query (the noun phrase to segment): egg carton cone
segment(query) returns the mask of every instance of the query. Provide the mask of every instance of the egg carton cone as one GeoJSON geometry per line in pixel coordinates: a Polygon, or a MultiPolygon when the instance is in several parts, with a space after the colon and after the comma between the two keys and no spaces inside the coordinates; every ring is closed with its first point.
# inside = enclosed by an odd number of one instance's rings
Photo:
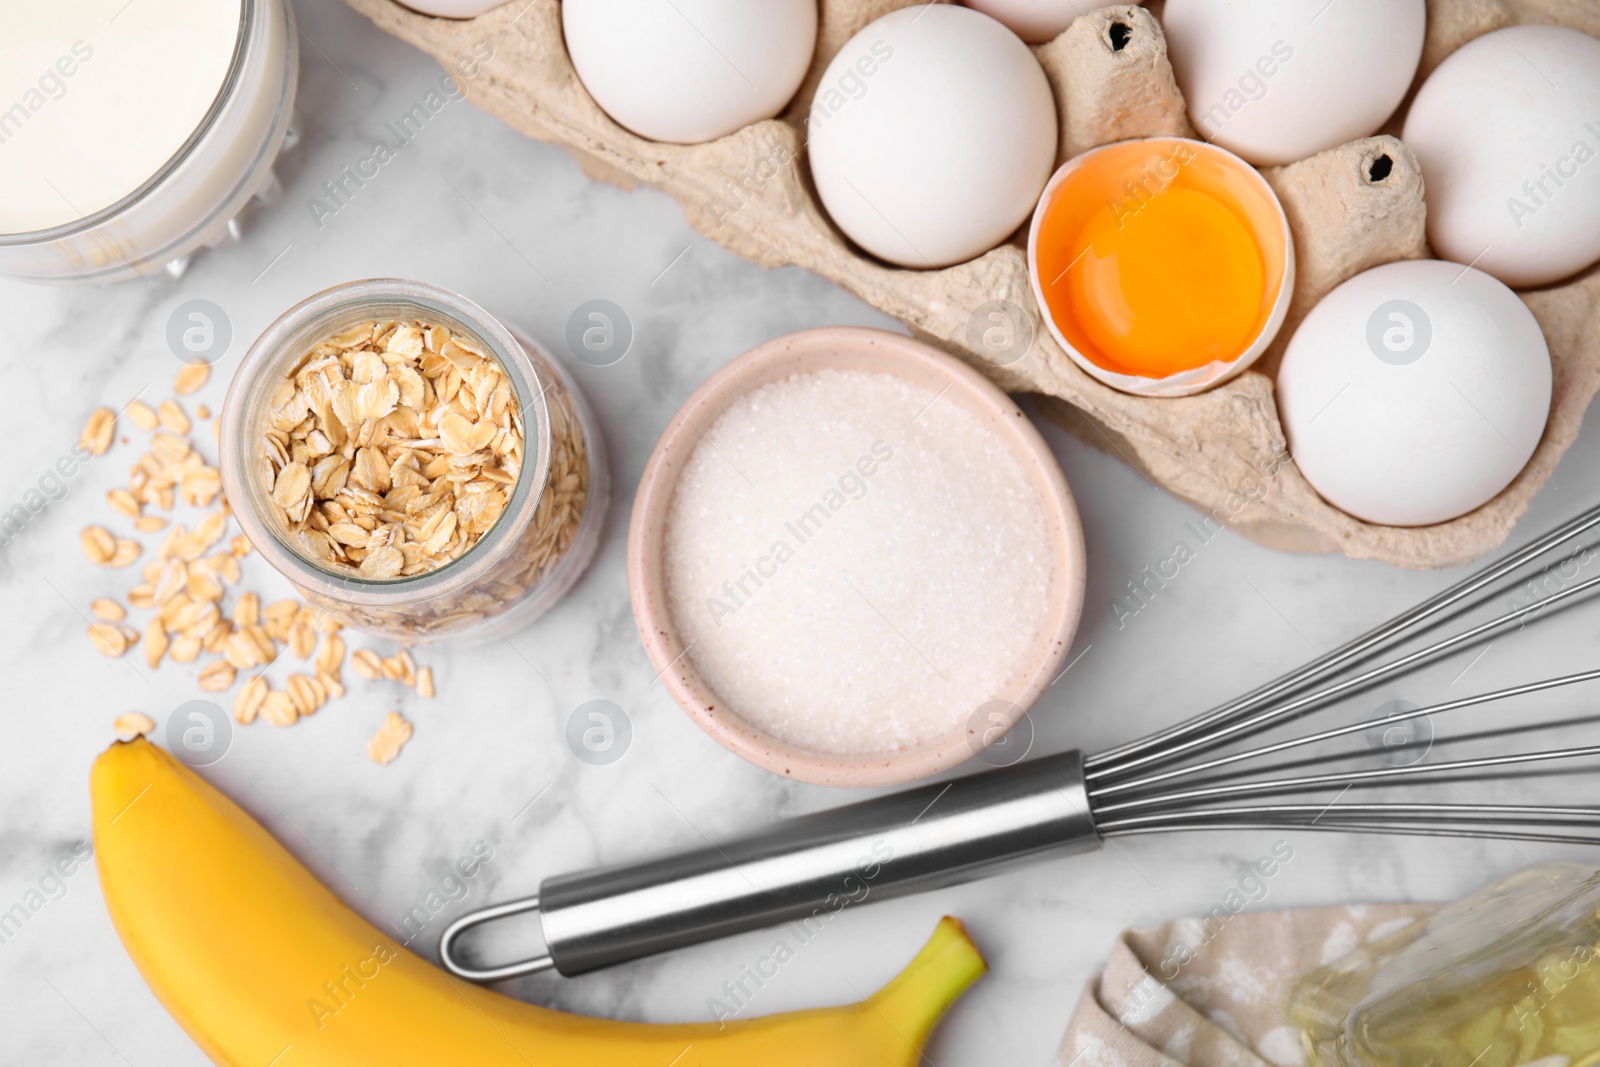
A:
{"type": "MultiPolygon", "coordinates": [[[[1427,257],[1424,187],[1415,156],[1391,133],[1364,138],[1284,166],[1263,168],[1293,227],[1297,268],[1288,316],[1273,346],[1250,370],[1207,392],[1183,398],[1145,398],[1110,389],[1079,369],[1052,338],[1031,293],[1025,251],[1026,229],[975,260],[935,271],[888,266],[856,249],[830,221],[809,179],[803,132],[813,94],[830,59],[854,33],[909,0],[820,0],[819,40],[810,72],[785,113],[706,144],[678,145],[643,140],[611,120],[585,91],[564,48],[559,0],[515,0],[469,20],[425,17],[391,0],[345,0],[384,30],[430,53],[466,86],[469,100],[528,136],[566,147],[590,177],[626,188],[649,185],[672,195],[696,231],[761,267],[804,266],[901,321],[917,336],[972,363],[1008,391],[1039,395],[1041,410],[1088,442],[1120,458],[1215,521],[1267,547],[1294,552],[1336,552],[1417,569],[1465,564],[1501,544],[1576,437],[1586,408],[1600,384],[1600,268],[1553,287],[1519,293],[1548,337],[1554,376],[1552,407],[1545,433],[1525,469],[1492,501],[1452,521],[1420,528],[1367,524],[1325,503],[1293,464],[1276,410],[1273,375],[1295,326],[1326,293],[1355,273],[1390,261],[1427,257]],[[1033,330],[1025,355],[991,358],[981,331],[996,304],[1022,310],[1033,330]]],[[[1104,143],[1155,135],[1196,136],[1172,73],[1159,20],[1141,6],[1119,5],[1088,11],[1052,42],[1033,47],[1054,91],[1061,125],[1060,161],[1104,143]]],[[[1561,24],[1600,37],[1600,4],[1593,0],[1429,0],[1427,35],[1416,85],[1452,51],[1484,32],[1524,23],[1561,24]]]]}

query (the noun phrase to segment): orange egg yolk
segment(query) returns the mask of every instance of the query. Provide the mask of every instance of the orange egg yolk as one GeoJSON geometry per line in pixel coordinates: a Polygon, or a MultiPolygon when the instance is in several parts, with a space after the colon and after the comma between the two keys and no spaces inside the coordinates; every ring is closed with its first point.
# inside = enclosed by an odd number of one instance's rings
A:
{"type": "Polygon", "coordinates": [[[1075,350],[1100,367],[1119,374],[1156,378],[1240,358],[1268,325],[1284,281],[1288,243],[1276,202],[1251,167],[1201,142],[1164,138],[1113,144],[1089,153],[1051,190],[1036,233],[1034,251],[1038,281],[1051,319],[1075,350]]]}

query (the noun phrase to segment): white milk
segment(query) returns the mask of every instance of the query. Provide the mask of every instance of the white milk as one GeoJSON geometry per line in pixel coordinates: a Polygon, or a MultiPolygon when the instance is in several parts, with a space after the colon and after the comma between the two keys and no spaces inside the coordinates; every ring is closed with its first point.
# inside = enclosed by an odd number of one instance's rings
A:
{"type": "Polygon", "coordinates": [[[232,243],[239,231],[236,216],[250,199],[271,200],[278,190],[271,168],[290,131],[297,65],[296,33],[288,0],[0,0],[0,274],[45,280],[98,282],[181,273],[196,249],[232,243]]]}
{"type": "Polygon", "coordinates": [[[14,234],[53,228],[104,210],[142,186],[172,159],[201,125],[223,86],[238,43],[242,0],[77,0],[41,3],[36,0],[0,0],[0,197],[0,233],[14,234]]]}

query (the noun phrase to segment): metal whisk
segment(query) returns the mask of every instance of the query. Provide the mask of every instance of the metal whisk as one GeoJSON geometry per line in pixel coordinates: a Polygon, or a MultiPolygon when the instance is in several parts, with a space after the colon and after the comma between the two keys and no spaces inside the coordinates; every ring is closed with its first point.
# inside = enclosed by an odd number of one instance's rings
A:
{"type": "MultiPolygon", "coordinates": [[[[1395,748],[1403,762],[1374,768],[1370,743],[1351,750],[1347,742],[1375,728],[1371,719],[1295,734],[1300,719],[1571,607],[1600,587],[1600,576],[1574,580],[1591,549],[1582,546],[1538,570],[1530,568],[1600,526],[1599,506],[1500,558],[1471,576],[1337,649],[1234,700],[1164,730],[1086,758],[1076,750],[786,821],[732,841],[634,864],[548,878],[537,895],[469,913],[445,930],[439,951],[445,967],[465,978],[488,982],[551,968],[569,975],[730,934],[782,923],[817,924],[845,906],[968,881],[1031,860],[1093,849],[1106,837],[1174,831],[1279,828],[1600,844],[1600,808],[1478,802],[1467,790],[1478,783],[1560,773],[1548,764],[1600,756],[1600,745],[1503,751],[1510,737],[1574,725],[1573,720],[1495,722],[1489,729],[1452,735],[1447,744],[1476,741],[1494,747],[1488,755],[1422,761],[1431,752],[1395,748]],[[473,967],[459,960],[459,938],[488,921],[536,911],[546,948],[538,957],[494,967],[473,967]],[[1516,589],[1531,576],[1562,575],[1563,587],[1477,623],[1468,618],[1516,589]]],[[[1378,728],[1422,724],[1600,677],[1598,668],[1478,693],[1428,707],[1404,709],[1377,722],[1378,728]]]]}
{"type": "MultiPolygon", "coordinates": [[[[1327,765],[1370,754],[1370,749],[1316,756],[1298,763],[1264,768],[1265,758],[1308,750],[1372,729],[1372,721],[1363,721],[1262,744],[1244,745],[1262,734],[1575,605],[1600,586],[1600,575],[1577,582],[1382,662],[1373,662],[1507,594],[1528,579],[1524,569],[1600,525],[1600,508],[1594,508],[1507,555],[1468,578],[1345,645],[1253,691],[1187,721],[1084,760],[1087,791],[1097,829],[1104,836],[1180,830],[1257,828],[1285,826],[1334,831],[1498,838],[1588,844],[1600,843],[1600,808],[1476,803],[1461,784],[1522,776],[1531,765],[1600,756],[1600,745],[1553,748],[1380,768],[1320,769],[1318,773],[1282,774],[1277,771],[1308,764],[1327,765]],[[1415,787],[1437,782],[1458,802],[1350,801],[1347,792],[1396,785],[1415,787]],[[1328,789],[1340,786],[1338,797],[1317,803],[1240,803],[1328,789]]],[[[1589,670],[1492,690],[1389,716],[1382,725],[1429,721],[1474,708],[1600,678],[1600,670],[1589,670]]],[[[1491,733],[1496,740],[1565,724],[1513,720],[1491,733]]],[[[1591,550],[1587,545],[1543,568],[1542,575],[1577,569],[1591,550]]]]}

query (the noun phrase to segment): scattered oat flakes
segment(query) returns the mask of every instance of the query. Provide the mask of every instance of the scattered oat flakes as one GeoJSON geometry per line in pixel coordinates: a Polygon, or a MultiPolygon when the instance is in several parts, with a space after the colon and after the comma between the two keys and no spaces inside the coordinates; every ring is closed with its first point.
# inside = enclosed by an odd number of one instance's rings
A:
{"type": "Polygon", "coordinates": [[[90,640],[101,654],[110,657],[121,657],[131,644],[138,639],[138,633],[128,627],[106,622],[98,622],[90,625],[87,630],[90,640]]]}
{"type": "Polygon", "coordinates": [[[86,558],[91,562],[104,567],[113,557],[117,549],[116,538],[105,528],[92,524],[80,531],[80,543],[86,558]]]}
{"type": "Polygon", "coordinates": [[[316,632],[309,623],[303,620],[298,620],[289,627],[287,634],[287,642],[295,656],[302,660],[309,659],[315,650],[317,637],[316,632]]]}
{"type": "Polygon", "coordinates": [[[257,675],[249,680],[236,696],[233,706],[233,716],[237,722],[247,725],[253,722],[268,696],[269,686],[265,676],[257,675]]]}
{"type": "Polygon", "coordinates": [[[176,400],[170,399],[161,402],[157,409],[160,424],[162,428],[174,434],[187,434],[191,428],[191,423],[188,417],[176,400]]]}
{"type": "Polygon", "coordinates": [[[221,582],[212,572],[195,569],[195,565],[191,565],[188,581],[188,595],[194,600],[206,603],[217,603],[223,598],[224,590],[221,582]]]}
{"type": "Polygon", "coordinates": [[[186,362],[176,375],[173,388],[175,393],[180,396],[190,395],[198,391],[208,381],[210,374],[210,365],[206,363],[190,363],[186,362]]]}
{"type": "Polygon", "coordinates": [[[287,690],[301,717],[312,715],[322,706],[326,698],[317,682],[307,675],[297,673],[288,675],[287,690]]]}
{"type": "Polygon", "coordinates": [[[334,673],[318,672],[317,681],[323,688],[329,699],[339,699],[345,695],[345,689],[338,675],[334,673]]]}
{"type": "Polygon", "coordinates": [[[376,680],[384,676],[384,672],[381,659],[376,653],[369,649],[360,649],[352,654],[352,665],[358,674],[369,680],[376,680]]]}
{"type": "Polygon", "coordinates": [[[155,410],[143,401],[135,400],[128,405],[125,412],[133,423],[139,428],[147,431],[154,430],[159,424],[159,418],[155,410]]]}
{"type": "Polygon", "coordinates": [[[230,622],[219,618],[214,622],[202,641],[202,648],[208,653],[215,655],[221,655],[227,639],[231,636],[233,628],[230,622]]]}
{"type": "Polygon", "coordinates": [[[104,566],[114,569],[129,566],[139,558],[142,552],[142,546],[137,542],[130,539],[116,539],[114,543],[114,550],[110,558],[104,562],[104,566]]]}
{"type": "Polygon", "coordinates": [[[233,609],[232,620],[234,624],[241,627],[258,625],[260,621],[260,596],[252,591],[240,596],[236,601],[233,609]]]}
{"type": "Polygon", "coordinates": [[[402,649],[393,655],[383,660],[381,666],[384,677],[400,682],[408,687],[414,686],[415,680],[415,663],[408,650],[402,649]]]}
{"type": "Polygon", "coordinates": [[[296,703],[288,692],[280,690],[268,690],[260,709],[262,717],[275,726],[288,726],[294,724],[300,716],[296,703]]]}
{"type": "MultiPolygon", "coordinates": [[[[107,493],[108,507],[132,519],[135,530],[146,535],[166,532],[125,597],[128,607],[152,613],[140,630],[125,623],[127,611],[115,598],[103,597],[91,602],[90,642],[105,656],[121,656],[142,640],[147,664],[154,670],[163,662],[200,663],[197,684],[202,692],[225,693],[246,669],[253,672],[233,700],[233,717],[243,725],[261,717],[279,726],[290,725],[346,693],[339,675],[347,654],[339,620],[292,597],[263,607],[257,593],[240,590],[227,606],[228,587],[240,582],[240,559],[252,550],[244,534],[229,535],[230,512],[215,468],[208,465],[185,434],[190,422],[176,401],[165,401],[157,411],[138,401],[127,409],[134,425],[152,431],[149,449],[131,466],[128,487],[107,493]],[[290,674],[284,689],[275,691],[262,673],[286,649],[314,662],[314,673],[290,674]],[[146,509],[170,510],[179,502],[212,510],[191,526],[146,513],[146,509]]],[[[140,559],[145,549],[135,540],[118,538],[102,525],[83,528],[79,538],[86,558],[105,568],[127,567],[140,559]]],[[[102,453],[115,437],[115,419],[106,408],[85,429],[85,443],[93,448],[103,434],[102,453]]],[[[399,678],[431,689],[431,671],[416,668],[409,652],[403,651],[390,659],[399,678]]],[[[362,467],[361,478],[405,484],[411,475],[393,472],[374,450],[362,467]]],[[[383,677],[382,657],[370,649],[356,655],[358,672],[383,677]]],[[[422,546],[396,533],[380,531],[380,539],[394,542],[407,562],[422,546]]],[[[428,532],[447,526],[446,537],[452,541],[456,512],[442,508],[428,532]]],[[[412,397],[422,378],[401,374],[395,395],[412,397]]],[[[379,388],[358,402],[375,409],[394,402],[379,388]]]]}
{"type": "Polygon", "coordinates": [[[262,611],[263,621],[268,633],[275,638],[282,639],[299,614],[299,602],[293,599],[284,599],[269,604],[262,611]]]}
{"type": "Polygon", "coordinates": [[[344,641],[334,633],[324,636],[316,656],[315,666],[319,673],[337,674],[343,664],[345,653],[344,641]]]}
{"type": "Polygon", "coordinates": [[[211,409],[203,403],[196,406],[196,416],[203,421],[211,419],[211,409]]]}
{"type": "Polygon", "coordinates": [[[80,435],[80,445],[88,450],[94,456],[100,456],[110,448],[115,432],[115,413],[108,407],[100,407],[93,412],[87,421],[80,435]]]}
{"type": "Polygon", "coordinates": [[[153,600],[165,610],[177,596],[182,594],[188,579],[187,570],[180,561],[170,560],[162,563],[166,556],[166,545],[158,553],[158,558],[153,562],[154,574],[146,573],[145,578],[154,580],[153,600]]]}
{"type": "Polygon", "coordinates": [[[216,660],[200,670],[198,678],[198,686],[202,691],[213,692],[225,691],[232,686],[236,675],[235,668],[224,660],[216,660]]]}
{"type": "Polygon", "coordinates": [[[370,739],[368,746],[369,757],[374,761],[381,764],[389,764],[399,755],[401,748],[412,738],[413,726],[397,711],[391,711],[376,735],[370,739]]]}
{"type": "Polygon", "coordinates": [[[421,667],[417,672],[415,689],[419,696],[426,698],[431,698],[435,696],[435,691],[431,667],[421,667]]]}
{"type": "Polygon", "coordinates": [[[150,735],[155,729],[155,723],[150,717],[138,712],[125,712],[114,719],[113,728],[120,741],[132,741],[135,737],[150,735]]]}
{"type": "Polygon", "coordinates": [[[113,509],[130,518],[138,519],[141,515],[141,505],[129,490],[119,488],[115,488],[107,492],[107,500],[113,509]]]}
{"type": "Polygon", "coordinates": [[[147,624],[144,636],[145,640],[145,655],[148,666],[155,669],[168,649],[169,645],[169,638],[161,620],[157,618],[152,620],[147,624]]]}
{"type": "Polygon", "coordinates": [[[239,670],[245,670],[267,665],[275,658],[272,654],[263,650],[260,643],[250,631],[256,628],[244,628],[231,635],[224,644],[223,654],[226,661],[239,670]]]}

